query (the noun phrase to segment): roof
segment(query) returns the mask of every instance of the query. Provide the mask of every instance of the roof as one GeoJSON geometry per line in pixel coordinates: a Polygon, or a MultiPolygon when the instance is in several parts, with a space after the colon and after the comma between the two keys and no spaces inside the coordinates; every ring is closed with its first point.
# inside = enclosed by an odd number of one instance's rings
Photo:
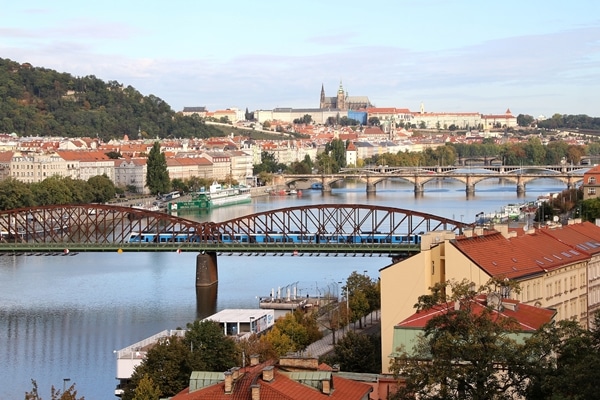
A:
{"type": "MultiPolygon", "coordinates": [[[[239,369],[239,377],[233,384],[233,389],[231,393],[225,393],[225,382],[221,381],[195,391],[191,391],[188,387],[170,399],[175,400],[248,400],[252,399],[251,390],[252,385],[258,385],[260,389],[260,400],[308,400],[337,399],[342,400],[363,399],[372,389],[371,385],[346,379],[335,375],[330,371],[285,372],[273,367],[273,379],[268,382],[261,378],[263,369],[274,365],[273,360],[264,363],[239,369]],[[321,390],[314,387],[317,381],[321,382],[322,379],[330,380],[332,389],[331,394],[324,394],[321,390]],[[302,383],[297,380],[302,380],[307,383],[302,383]]],[[[208,380],[216,377],[210,373],[193,373],[192,378],[208,380]]],[[[218,374],[223,376],[223,372],[218,374]]]]}
{"type": "Polygon", "coordinates": [[[491,276],[515,279],[523,278],[528,276],[542,273],[588,259],[588,254],[554,238],[536,231],[536,233],[519,236],[508,239],[498,232],[493,232],[479,236],[457,238],[450,241],[455,247],[487,273],[491,276]]]}
{"type": "Polygon", "coordinates": [[[597,226],[589,222],[583,222],[585,223],[562,226],[558,228],[548,229],[541,229],[539,232],[554,238],[574,248],[592,255],[600,254],[600,227],[597,226]]]}
{"type": "MultiPolygon", "coordinates": [[[[522,304],[515,300],[509,299],[502,299],[502,304],[512,307],[490,308],[495,315],[500,318],[513,319],[518,323],[519,331],[524,332],[532,332],[540,328],[543,324],[551,322],[556,312],[552,309],[543,308],[522,304]]],[[[424,329],[428,321],[437,316],[455,310],[455,302],[450,302],[438,305],[430,309],[417,312],[395,326],[401,328],[424,329]]],[[[487,296],[481,295],[471,300],[473,313],[480,313],[486,308],[487,296]]]]}

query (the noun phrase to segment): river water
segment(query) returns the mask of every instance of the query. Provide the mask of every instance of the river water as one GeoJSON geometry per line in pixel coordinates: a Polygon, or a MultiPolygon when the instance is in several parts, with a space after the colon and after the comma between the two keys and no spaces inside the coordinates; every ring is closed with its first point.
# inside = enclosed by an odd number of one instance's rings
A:
{"type": "MultiPolygon", "coordinates": [[[[170,253],[82,253],[72,256],[0,256],[0,394],[0,400],[23,399],[25,391],[31,390],[31,379],[37,380],[41,397],[49,398],[51,384],[62,390],[63,385],[75,383],[79,395],[89,400],[114,399],[116,358],[113,352],[165,329],[174,329],[225,308],[257,308],[259,296],[268,296],[271,290],[292,285],[297,287],[300,295],[318,295],[327,290],[336,292],[349,274],[356,271],[377,279],[379,270],[391,261],[385,257],[307,257],[275,256],[254,257],[233,255],[219,257],[219,284],[213,298],[197,297],[195,285],[195,253],[170,253]]],[[[222,221],[239,216],[272,209],[321,203],[356,204],[374,204],[419,211],[467,222],[475,221],[475,214],[499,211],[505,204],[535,200],[538,196],[563,190],[565,185],[555,180],[547,179],[529,183],[525,195],[518,197],[514,184],[482,182],[477,185],[475,195],[466,198],[464,185],[454,181],[441,181],[427,184],[423,195],[415,196],[412,185],[398,181],[385,182],[378,185],[376,194],[367,194],[363,184],[350,182],[333,190],[330,194],[307,190],[300,196],[255,198],[250,204],[220,208],[204,214],[187,214],[183,217],[203,221],[222,221]]]]}

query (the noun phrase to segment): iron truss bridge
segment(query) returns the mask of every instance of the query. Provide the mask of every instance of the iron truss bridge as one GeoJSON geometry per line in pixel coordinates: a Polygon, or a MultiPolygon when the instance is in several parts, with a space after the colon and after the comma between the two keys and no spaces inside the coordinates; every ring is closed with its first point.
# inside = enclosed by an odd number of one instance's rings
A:
{"type": "Polygon", "coordinates": [[[33,254],[49,253],[66,255],[78,252],[129,251],[175,251],[214,252],[225,255],[234,254],[258,255],[291,253],[295,255],[346,255],[353,254],[406,255],[420,251],[421,234],[433,231],[450,231],[458,234],[473,225],[433,215],[409,210],[369,205],[325,204],[277,209],[245,216],[221,222],[198,222],[163,213],[129,207],[95,204],[81,205],[58,205],[17,209],[0,212],[0,253],[33,254]]]}

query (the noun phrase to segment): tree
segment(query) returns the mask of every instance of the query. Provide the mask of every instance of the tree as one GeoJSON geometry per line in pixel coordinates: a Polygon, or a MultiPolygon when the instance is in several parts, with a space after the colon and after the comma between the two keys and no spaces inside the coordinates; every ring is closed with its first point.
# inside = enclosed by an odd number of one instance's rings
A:
{"type": "Polygon", "coordinates": [[[189,364],[191,371],[195,370],[216,371],[225,371],[237,364],[237,354],[235,342],[229,337],[225,336],[223,331],[218,322],[209,320],[201,321],[196,320],[192,323],[188,323],[184,341],[185,346],[190,349],[189,364]]]}
{"type": "Polygon", "coordinates": [[[395,359],[392,369],[406,378],[406,387],[400,389],[394,398],[447,399],[512,399],[523,391],[529,379],[524,366],[536,363],[535,354],[519,337],[520,327],[512,318],[500,318],[493,305],[475,301],[480,294],[489,294],[512,290],[518,293],[518,287],[514,282],[493,279],[479,288],[475,288],[467,280],[439,284],[432,288],[432,293],[420,297],[416,306],[418,310],[429,310],[435,307],[436,312],[427,323],[423,333],[417,340],[413,349],[398,349],[400,356],[395,359]]]}
{"type": "Polygon", "coordinates": [[[346,145],[344,141],[340,139],[333,139],[330,143],[326,144],[325,148],[325,152],[329,154],[339,168],[342,168],[346,166],[346,145]]]}
{"type": "MultiPolygon", "coordinates": [[[[77,392],[75,388],[75,382],[72,385],[61,392],[61,390],[57,389],[52,385],[50,393],[50,400],[84,400],[83,396],[79,398],[77,396],[77,392]]],[[[25,400],[42,400],[42,397],[39,395],[37,382],[32,378],[32,390],[25,393],[25,400]]]]}
{"type": "Polygon", "coordinates": [[[368,122],[368,125],[373,126],[380,126],[380,121],[378,117],[370,117],[367,122],[368,122]]]}
{"type": "Polygon", "coordinates": [[[0,181],[0,210],[8,210],[23,207],[33,206],[35,204],[34,197],[29,185],[26,184],[13,178],[8,178],[0,181]]]}
{"type": "Polygon", "coordinates": [[[140,365],[136,367],[130,381],[124,389],[122,400],[133,400],[136,389],[144,377],[150,378],[160,390],[162,396],[172,396],[187,387],[189,383],[189,376],[192,371],[189,367],[189,347],[183,342],[182,338],[175,336],[162,339],[149,350],[140,365]]]}
{"type": "Polygon", "coordinates": [[[171,189],[168,170],[167,169],[167,164],[165,155],[160,150],[160,143],[156,141],[149,153],[147,161],[147,180],[146,184],[152,194],[164,193],[168,193],[171,189]]]}
{"type": "Polygon", "coordinates": [[[531,383],[523,394],[529,399],[570,399],[574,400],[595,399],[600,399],[596,383],[600,377],[600,354],[598,350],[600,346],[600,314],[595,312],[591,325],[594,327],[589,330],[582,327],[576,322],[564,320],[551,324],[546,325],[527,341],[527,346],[531,349],[530,353],[535,355],[536,362],[528,364],[526,373],[530,377],[531,383]]]}
{"type": "Polygon", "coordinates": [[[342,369],[347,372],[370,373],[379,373],[381,368],[381,343],[379,335],[368,335],[349,331],[334,347],[334,353],[333,362],[339,364],[342,369]]]}
{"type": "Polygon", "coordinates": [[[87,182],[91,193],[92,199],[91,201],[101,203],[107,202],[115,197],[116,190],[114,184],[106,174],[100,175],[89,178],[87,182]]]}
{"type": "Polygon", "coordinates": [[[148,375],[144,375],[135,389],[133,400],[158,400],[161,394],[160,390],[157,385],[155,385],[152,379],[148,375]]]}
{"type": "Polygon", "coordinates": [[[531,116],[529,115],[519,114],[517,117],[517,124],[522,127],[527,127],[532,125],[535,119],[531,116]]]}
{"type": "Polygon", "coordinates": [[[57,176],[53,176],[42,181],[31,185],[31,189],[35,199],[35,203],[42,206],[46,205],[67,204],[72,203],[73,196],[68,186],[64,183],[63,178],[57,176]]]}

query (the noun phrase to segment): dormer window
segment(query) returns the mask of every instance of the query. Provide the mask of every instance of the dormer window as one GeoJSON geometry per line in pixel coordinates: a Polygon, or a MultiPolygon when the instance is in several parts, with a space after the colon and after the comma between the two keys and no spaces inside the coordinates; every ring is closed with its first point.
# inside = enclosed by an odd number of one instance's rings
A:
{"type": "Polygon", "coordinates": [[[595,176],[590,176],[588,179],[588,184],[594,184],[596,183],[596,179],[595,176]]]}

